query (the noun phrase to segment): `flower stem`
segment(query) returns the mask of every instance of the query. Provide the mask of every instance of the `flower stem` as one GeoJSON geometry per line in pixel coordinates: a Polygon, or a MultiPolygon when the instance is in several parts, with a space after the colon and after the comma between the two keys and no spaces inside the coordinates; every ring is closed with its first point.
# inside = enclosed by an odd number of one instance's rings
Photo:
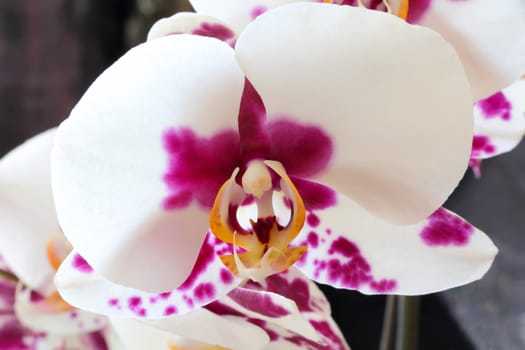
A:
{"type": "Polygon", "coordinates": [[[387,295],[386,298],[384,317],[379,350],[394,350],[395,338],[395,329],[397,313],[397,296],[393,295],[387,295]]]}
{"type": "Polygon", "coordinates": [[[396,350],[416,350],[417,346],[419,322],[419,314],[420,298],[416,296],[397,296],[397,317],[396,340],[396,350]]]}

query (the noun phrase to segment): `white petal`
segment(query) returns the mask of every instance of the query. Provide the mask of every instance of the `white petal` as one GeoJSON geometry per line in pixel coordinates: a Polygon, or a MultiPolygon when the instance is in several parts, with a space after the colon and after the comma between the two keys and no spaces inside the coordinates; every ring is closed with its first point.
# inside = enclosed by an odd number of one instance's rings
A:
{"type": "Polygon", "coordinates": [[[505,89],[475,104],[474,109],[474,142],[472,156],[475,159],[484,159],[508,152],[515,148],[519,144],[525,133],[525,80],[521,79],[505,89]]]}
{"type": "Polygon", "coordinates": [[[227,23],[239,33],[242,31],[243,27],[255,18],[266,11],[274,7],[290,3],[297,2],[297,0],[244,0],[240,1],[236,0],[190,0],[190,2],[194,8],[198,13],[209,15],[218,18],[227,23]]]}
{"type": "Polygon", "coordinates": [[[220,186],[230,175],[233,168],[216,169],[216,163],[221,165],[229,160],[229,154],[211,153],[211,161],[203,159],[197,154],[182,161],[169,152],[200,152],[199,145],[194,148],[186,141],[220,143],[225,134],[227,141],[233,137],[244,78],[237,65],[232,49],[227,45],[214,39],[190,35],[174,35],[150,41],[131,50],[100,76],[89,89],[59,129],[53,154],[53,187],[60,224],[71,243],[97,271],[116,282],[128,286],[157,292],[173,289],[184,281],[191,269],[208,228],[208,212],[199,195],[210,196],[212,201],[215,194],[199,183],[202,179],[186,173],[185,183],[177,183],[170,189],[167,179],[174,163],[177,171],[196,168],[200,176],[208,176],[220,186]],[[177,197],[179,202],[169,202],[172,196],[177,197]]]}
{"type": "Polygon", "coordinates": [[[66,335],[68,334],[85,333],[103,328],[107,324],[106,319],[102,316],[94,314],[81,310],[74,309],[67,311],[54,313],[45,311],[40,308],[37,301],[32,301],[31,298],[32,291],[27,288],[18,287],[17,290],[15,305],[16,314],[21,323],[30,328],[37,331],[43,331],[47,333],[66,335]]]}
{"type": "Polygon", "coordinates": [[[417,23],[436,30],[455,47],[465,67],[468,76],[473,88],[474,98],[478,99],[486,97],[507,86],[525,73],[525,3],[521,0],[501,0],[497,1],[489,0],[465,1],[433,0],[428,9],[417,23]]]}
{"type": "Polygon", "coordinates": [[[490,266],[498,250],[486,235],[453,213],[440,209],[425,221],[414,225],[402,226],[390,224],[371,215],[349,199],[339,195],[337,207],[309,213],[316,218],[310,218],[294,244],[308,245],[306,256],[295,265],[316,281],[340,288],[356,289],[366,294],[385,294],[418,295],[440,291],[468,283],[481,278],[490,266]]]}
{"type": "MultiPolygon", "coordinates": [[[[332,156],[319,180],[350,196],[370,211],[395,222],[411,223],[427,216],[447,198],[462,176],[468,163],[472,136],[472,105],[469,86],[458,58],[452,48],[435,33],[424,28],[409,25],[396,17],[384,13],[346,6],[322,4],[294,4],[277,8],[262,15],[249,25],[237,41],[236,50],[240,65],[263,99],[271,121],[284,116],[297,126],[283,131],[286,141],[302,132],[300,126],[310,125],[332,140],[332,156]]],[[[308,154],[297,153],[305,163],[309,162],[308,154]]]]}
{"type": "Polygon", "coordinates": [[[3,157],[0,163],[0,252],[6,263],[15,274],[30,287],[44,293],[49,292],[52,287],[52,278],[54,273],[48,261],[46,253],[46,243],[50,237],[60,231],[57,219],[51,191],[51,166],[50,161],[51,149],[56,129],[51,129],[32,138],[3,157]]]}
{"type": "MultiPolygon", "coordinates": [[[[223,265],[214,248],[218,251],[224,250],[224,245],[216,245],[213,249],[212,245],[205,245],[202,263],[199,263],[187,282],[177,289],[162,293],[151,293],[119,285],[105,278],[89,267],[76,252],[72,252],[60,267],[55,280],[58,289],[62,297],[70,304],[95,313],[118,317],[159,318],[187,313],[211,302],[225,295],[242,281],[233,276],[223,265]]],[[[215,239],[209,235],[206,242],[215,239]]]]}

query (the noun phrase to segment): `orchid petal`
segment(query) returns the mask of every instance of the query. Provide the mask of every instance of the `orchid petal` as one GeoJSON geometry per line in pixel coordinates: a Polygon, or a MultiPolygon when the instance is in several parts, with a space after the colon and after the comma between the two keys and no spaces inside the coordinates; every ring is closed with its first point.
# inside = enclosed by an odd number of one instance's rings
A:
{"type": "Polygon", "coordinates": [[[152,27],[148,33],[147,40],[151,40],[157,38],[173,34],[182,34],[182,33],[213,37],[226,42],[233,46],[236,38],[234,32],[223,22],[213,17],[195,13],[183,12],[179,12],[170,17],[158,20],[152,27]]]}
{"type": "Polygon", "coordinates": [[[356,289],[366,294],[388,294],[417,295],[435,292],[461,285],[481,278],[490,266],[498,250],[486,235],[455,214],[441,208],[424,221],[410,226],[399,226],[386,222],[375,217],[346,197],[339,195],[337,207],[311,212],[311,217],[294,243],[310,247],[303,258],[296,265],[306,275],[320,283],[325,283],[339,288],[356,289]]]}
{"type": "Polygon", "coordinates": [[[521,79],[500,92],[493,95],[476,103],[474,107],[474,140],[472,154],[472,158],[477,159],[484,159],[508,152],[515,148],[519,144],[525,133],[525,80],[521,79]]]}
{"type": "Polygon", "coordinates": [[[46,244],[49,237],[60,231],[53,202],[51,188],[50,153],[56,129],[51,129],[32,138],[3,157],[0,163],[0,250],[5,262],[10,268],[26,285],[43,293],[49,292],[52,288],[52,277],[54,273],[48,261],[46,254],[46,244]]]}
{"type": "Polygon", "coordinates": [[[473,89],[474,97],[478,99],[486,97],[507,86],[525,73],[525,8],[525,3],[521,0],[505,0],[495,1],[489,0],[467,1],[434,0],[425,2],[430,5],[410,11],[408,20],[438,31],[444,38],[452,44],[457,51],[464,65],[473,89]]]}
{"type": "Polygon", "coordinates": [[[208,227],[208,212],[217,189],[231,174],[230,148],[236,149],[235,122],[245,78],[237,66],[232,49],[227,45],[214,39],[189,35],[174,35],[150,41],[131,50],[100,76],[89,89],[59,129],[53,154],[53,190],[62,229],[72,244],[98,272],[116,282],[130,287],[157,292],[176,288],[185,280],[191,270],[208,227]],[[203,143],[214,146],[206,161],[200,157],[203,143]]]}
{"type": "Polygon", "coordinates": [[[221,299],[222,303],[233,308],[238,312],[249,318],[255,318],[284,328],[288,330],[302,335],[306,338],[313,341],[320,341],[320,336],[305,318],[304,318],[297,305],[294,301],[276,293],[258,290],[252,290],[245,288],[236,288],[230,292],[226,298],[221,299]]]}
{"type": "Polygon", "coordinates": [[[71,309],[66,311],[60,311],[52,312],[41,305],[43,302],[39,300],[33,300],[33,293],[30,289],[20,286],[17,289],[15,305],[16,314],[21,323],[34,330],[43,331],[48,333],[64,335],[89,332],[103,328],[106,324],[106,320],[102,316],[93,314],[82,310],[71,309]]]}
{"type": "Polygon", "coordinates": [[[241,32],[244,26],[261,14],[274,7],[290,3],[297,2],[297,0],[245,0],[241,1],[235,0],[189,0],[195,10],[200,14],[205,14],[217,18],[230,25],[237,33],[241,32]]]}
{"type": "MultiPolygon", "coordinates": [[[[472,105],[469,86],[458,58],[450,46],[434,32],[407,24],[398,18],[381,12],[346,6],[323,4],[291,4],[267,12],[248,25],[237,41],[236,51],[241,67],[264,101],[270,120],[287,120],[297,127],[288,129],[289,138],[295,140],[294,132],[303,132],[303,125],[310,125],[333,142],[333,150],[326,168],[317,179],[350,196],[374,214],[399,223],[413,223],[428,215],[445,200],[461,178],[468,163],[472,137],[472,105]]],[[[307,162],[309,153],[295,153],[307,162]]]]}
{"type": "Polygon", "coordinates": [[[89,266],[77,252],[73,251],[64,262],[57,273],[55,282],[62,297],[69,303],[79,308],[100,314],[122,317],[155,318],[161,318],[173,315],[185,314],[225,295],[240,283],[241,279],[235,278],[224,266],[219,257],[219,253],[231,252],[231,248],[227,244],[217,242],[212,235],[208,234],[191,275],[178,289],[161,293],[153,293],[122,286],[104,278],[89,266]]]}

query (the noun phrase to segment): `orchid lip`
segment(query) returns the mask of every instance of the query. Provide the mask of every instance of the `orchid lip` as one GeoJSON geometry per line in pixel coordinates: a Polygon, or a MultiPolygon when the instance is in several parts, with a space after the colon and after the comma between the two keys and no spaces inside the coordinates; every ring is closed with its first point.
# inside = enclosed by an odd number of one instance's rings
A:
{"type": "Polygon", "coordinates": [[[235,169],[231,177],[223,185],[218,193],[210,215],[210,229],[216,237],[234,246],[233,255],[221,255],[222,262],[236,275],[259,281],[270,275],[286,270],[303,256],[307,247],[288,247],[289,243],[296,237],[303,227],[306,217],[305,205],[299,193],[290,179],[281,163],[274,161],[253,160],[249,162],[242,178],[242,186],[238,185],[235,180],[239,169],[235,169]],[[274,192],[282,192],[291,203],[289,221],[283,224],[278,221],[274,206],[274,192]],[[243,201],[250,196],[254,197],[257,213],[254,218],[249,218],[250,228],[245,228],[238,221],[237,214],[241,209],[243,201]],[[272,175],[279,178],[279,181],[272,181],[272,175]],[[238,252],[237,247],[241,248],[243,252],[238,252]]]}

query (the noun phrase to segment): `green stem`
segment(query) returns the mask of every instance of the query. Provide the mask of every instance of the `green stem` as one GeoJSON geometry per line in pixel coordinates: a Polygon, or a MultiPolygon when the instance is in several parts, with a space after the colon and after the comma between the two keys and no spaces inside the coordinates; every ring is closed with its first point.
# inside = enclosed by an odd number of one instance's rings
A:
{"type": "Polygon", "coordinates": [[[379,350],[393,350],[395,342],[395,332],[397,301],[397,296],[393,295],[386,295],[385,311],[383,321],[381,337],[379,350]]]}
{"type": "Polygon", "coordinates": [[[396,344],[395,350],[417,350],[419,318],[419,314],[420,298],[417,296],[398,296],[397,321],[396,344]]]}

